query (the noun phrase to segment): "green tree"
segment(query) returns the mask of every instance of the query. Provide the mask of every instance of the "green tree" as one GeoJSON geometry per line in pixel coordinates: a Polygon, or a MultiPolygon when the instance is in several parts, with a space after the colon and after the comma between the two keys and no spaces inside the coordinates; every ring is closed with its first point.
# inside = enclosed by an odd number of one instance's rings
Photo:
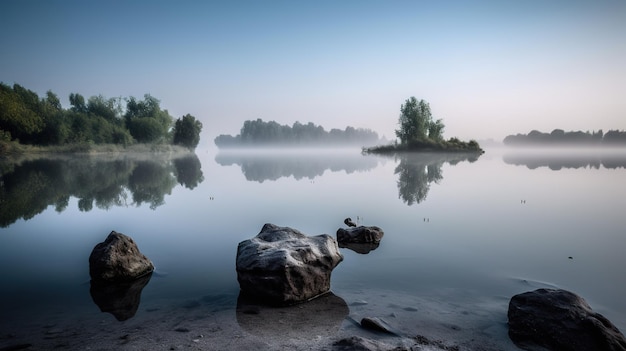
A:
{"type": "MultiPolygon", "coordinates": [[[[423,140],[428,137],[430,128],[432,123],[432,116],[429,104],[423,100],[418,100],[414,97],[409,97],[401,107],[401,113],[399,119],[399,129],[395,131],[397,136],[403,144],[407,143],[414,140],[423,140]]],[[[443,129],[443,125],[441,122],[441,132],[443,129]]]]}
{"type": "Polygon", "coordinates": [[[62,109],[60,101],[57,95],[50,90],[46,91],[46,96],[45,103],[48,105],[53,109],[57,111],[61,111],[62,109]]]}
{"type": "Polygon", "coordinates": [[[96,96],[89,97],[87,104],[87,108],[88,112],[98,116],[102,117],[111,122],[117,122],[121,114],[119,106],[116,104],[117,100],[115,98],[107,99],[101,95],[96,96]]]}
{"type": "Polygon", "coordinates": [[[166,110],[161,110],[159,100],[146,93],[143,101],[137,101],[134,97],[128,98],[127,103],[126,112],[124,116],[126,126],[133,138],[140,142],[146,143],[151,142],[166,141],[169,130],[172,124],[172,118],[166,110]]]}
{"type": "Polygon", "coordinates": [[[19,139],[23,142],[29,143],[33,141],[34,137],[37,133],[41,132],[44,127],[44,121],[41,115],[41,104],[38,97],[35,93],[14,83],[13,89],[7,85],[0,83],[0,129],[10,134],[12,139],[19,139]]]}
{"type": "Polygon", "coordinates": [[[173,143],[177,145],[181,145],[186,147],[190,149],[194,149],[198,144],[200,140],[200,135],[202,128],[202,123],[193,116],[188,114],[181,118],[176,120],[173,130],[173,143]]]}
{"type": "Polygon", "coordinates": [[[73,111],[83,113],[87,112],[87,106],[86,106],[84,97],[80,94],[76,93],[71,93],[69,96],[69,100],[73,111]]]}
{"type": "Polygon", "coordinates": [[[445,127],[442,120],[438,119],[437,121],[433,122],[430,123],[428,130],[428,137],[429,139],[438,141],[443,140],[443,132],[445,127]]]}
{"type": "Polygon", "coordinates": [[[60,145],[66,143],[69,135],[69,128],[64,117],[65,113],[61,106],[60,101],[56,95],[52,92],[48,90],[46,98],[43,101],[43,111],[42,115],[44,122],[44,128],[36,135],[36,143],[43,145],[60,145]]]}

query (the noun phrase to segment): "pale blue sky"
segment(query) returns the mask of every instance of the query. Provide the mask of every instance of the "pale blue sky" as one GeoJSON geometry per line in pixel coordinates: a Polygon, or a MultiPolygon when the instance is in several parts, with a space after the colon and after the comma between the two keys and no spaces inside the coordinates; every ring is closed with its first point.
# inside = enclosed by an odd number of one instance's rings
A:
{"type": "Polygon", "coordinates": [[[58,94],[67,108],[69,94],[142,97],[146,92],[161,100],[161,106],[176,118],[190,112],[204,123],[202,144],[209,145],[217,134],[237,134],[244,120],[260,118],[290,125],[295,121],[310,122],[329,128],[364,127],[393,138],[401,105],[410,95],[429,102],[435,118],[442,118],[446,126],[444,136],[466,139],[502,138],[507,135],[538,129],[546,132],[558,127],[567,130],[626,129],[626,0],[575,1],[551,0],[506,1],[167,1],[54,1],[4,0],[0,2],[0,81],[9,84],[18,83],[43,95],[48,89],[58,94]]]}

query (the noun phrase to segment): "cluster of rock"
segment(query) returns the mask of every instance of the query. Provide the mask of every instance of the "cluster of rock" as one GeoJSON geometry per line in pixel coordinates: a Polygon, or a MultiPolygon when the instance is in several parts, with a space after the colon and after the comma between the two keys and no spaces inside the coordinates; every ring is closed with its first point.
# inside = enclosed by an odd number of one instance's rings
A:
{"type": "MultiPolygon", "coordinates": [[[[275,320],[282,321],[290,315],[294,326],[301,324],[303,333],[319,322],[316,318],[328,319],[328,315],[332,315],[332,324],[340,325],[349,311],[344,301],[330,293],[331,272],[344,258],[339,249],[339,245],[378,245],[385,233],[378,227],[358,226],[348,218],[344,222],[350,228],[337,230],[337,240],[328,235],[308,236],[295,229],[265,223],[257,236],[239,243],[237,251],[236,268],[241,294],[237,309],[237,318],[242,326],[250,325],[250,329],[266,330],[270,334],[276,332],[272,326],[283,323],[266,323],[275,320]],[[301,308],[293,313],[277,310],[277,306],[287,306],[305,302],[312,307],[310,316],[303,316],[301,308]]],[[[509,338],[519,347],[526,350],[563,350],[567,351],[590,350],[626,351],[626,338],[608,319],[592,310],[583,298],[573,293],[558,289],[540,289],[512,296],[508,311],[509,338]]],[[[154,267],[151,261],[140,252],[132,239],[120,233],[111,232],[105,241],[95,246],[89,258],[93,300],[105,311],[113,313],[121,321],[133,316],[138,306],[141,290],[147,283],[154,267]]],[[[335,349],[386,350],[399,348],[359,337],[342,339],[334,344],[335,349]]],[[[395,329],[382,319],[374,317],[366,317],[358,324],[362,328],[399,336],[395,329]]],[[[441,350],[456,349],[439,344],[422,340],[420,344],[441,350]]]]}
{"type": "Polygon", "coordinates": [[[278,226],[268,223],[263,226],[260,233],[256,237],[240,242],[237,250],[236,265],[237,277],[242,293],[261,301],[280,305],[304,302],[326,293],[330,290],[331,271],[343,260],[336,241],[328,235],[308,236],[292,228],[278,226]]]}
{"type": "Polygon", "coordinates": [[[314,236],[308,236],[293,228],[279,226],[269,223],[265,224],[258,235],[253,238],[240,242],[237,249],[236,266],[237,276],[241,292],[262,302],[279,305],[286,305],[304,302],[329,292],[332,270],[343,260],[343,256],[339,251],[339,243],[354,244],[378,244],[384,234],[379,227],[350,226],[351,220],[346,218],[345,223],[349,225],[348,229],[340,228],[337,232],[337,240],[326,234],[314,236]]]}
{"type": "Polygon", "coordinates": [[[357,224],[353,222],[351,218],[347,218],[343,221],[348,227],[347,229],[343,228],[339,228],[336,233],[337,240],[340,248],[347,248],[358,253],[366,254],[379,247],[381,239],[384,235],[382,229],[376,226],[357,226],[357,224]]]}

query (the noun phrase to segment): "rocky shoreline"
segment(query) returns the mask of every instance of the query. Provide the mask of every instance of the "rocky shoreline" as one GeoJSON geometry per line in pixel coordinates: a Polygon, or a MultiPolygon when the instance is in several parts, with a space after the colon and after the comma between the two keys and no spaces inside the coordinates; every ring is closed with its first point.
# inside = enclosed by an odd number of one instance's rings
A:
{"type": "MultiPolygon", "coordinates": [[[[96,245],[89,259],[92,300],[104,314],[64,311],[46,315],[44,320],[0,321],[0,351],[62,349],[107,350],[230,350],[249,349],[272,350],[420,350],[443,351],[480,350],[599,350],[626,351],[626,338],[610,321],[592,310],[583,298],[565,290],[540,288],[511,297],[479,298],[462,305],[450,303],[440,293],[437,299],[393,291],[375,291],[369,288],[330,291],[330,273],[343,259],[338,242],[329,235],[308,236],[294,229],[267,223],[256,237],[240,242],[237,253],[237,269],[240,291],[207,295],[183,302],[151,300],[139,308],[141,291],[149,282],[154,266],[139,250],[132,238],[113,231],[105,241],[96,245]]],[[[336,238],[344,244],[379,244],[384,234],[380,227],[358,227],[349,217],[345,222],[349,229],[338,229],[336,238]]]]}

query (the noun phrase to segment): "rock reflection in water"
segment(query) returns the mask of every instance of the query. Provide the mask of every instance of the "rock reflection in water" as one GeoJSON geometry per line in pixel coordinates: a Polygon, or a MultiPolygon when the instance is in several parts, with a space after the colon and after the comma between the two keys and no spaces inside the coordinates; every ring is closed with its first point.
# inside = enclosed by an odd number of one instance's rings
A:
{"type": "Polygon", "coordinates": [[[286,340],[293,339],[307,339],[319,336],[331,336],[338,332],[343,321],[349,313],[349,308],[343,299],[330,292],[324,295],[302,304],[285,307],[271,307],[254,303],[240,294],[237,302],[236,317],[241,328],[255,335],[266,338],[278,338],[286,340]]]}
{"type": "Polygon", "coordinates": [[[148,274],[130,282],[116,283],[99,282],[92,280],[91,283],[90,294],[95,304],[99,307],[101,311],[111,313],[119,321],[124,321],[133,317],[136,313],[140,304],[141,292],[151,279],[152,274],[148,274]]]}
{"type": "Polygon", "coordinates": [[[346,248],[360,254],[367,254],[372,251],[378,248],[380,244],[379,242],[375,243],[343,243],[339,242],[338,245],[341,248],[346,248]]]}

